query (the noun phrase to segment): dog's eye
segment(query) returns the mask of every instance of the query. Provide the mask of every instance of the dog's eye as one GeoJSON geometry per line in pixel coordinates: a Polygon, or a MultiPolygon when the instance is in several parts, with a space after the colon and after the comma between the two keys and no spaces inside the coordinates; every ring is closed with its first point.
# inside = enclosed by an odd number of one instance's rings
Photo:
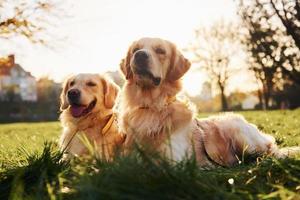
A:
{"type": "Polygon", "coordinates": [[[162,55],[166,54],[166,51],[164,49],[160,48],[156,48],[155,51],[157,54],[162,54],[162,55]]]}
{"type": "Polygon", "coordinates": [[[138,48],[134,48],[133,50],[133,54],[134,53],[140,49],[138,48]]]}
{"type": "Polygon", "coordinates": [[[75,81],[71,81],[70,84],[70,86],[73,86],[75,83],[75,81]]]}
{"type": "Polygon", "coordinates": [[[92,87],[96,86],[96,83],[92,82],[87,82],[87,84],[85,85],[92,87]]]}

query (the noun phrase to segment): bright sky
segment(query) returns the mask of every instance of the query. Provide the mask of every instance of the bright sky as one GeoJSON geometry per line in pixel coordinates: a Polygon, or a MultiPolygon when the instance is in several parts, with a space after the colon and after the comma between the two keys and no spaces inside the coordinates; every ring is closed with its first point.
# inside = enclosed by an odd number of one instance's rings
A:
{"type": "MultiPolygon", "coordinates": [[[[19,44],[10,44],[8,51],[12,51],[16,52],[16,60],[27,70],[37,77],[47,75],[59,82],[69,74],[73,73],[88,72],[93,72],[97,73],[109,70],[117,70],[121,59],[125,56],[128,46],[132,41],[145,36],[152,36],[164,38],[174,42],[178,47],[183,48],[187,46],[193,40],[194,34],[194,29],[200,26],[208,25],[220,19],[233,20],[236,18],[236,9],[234,0],[211,0],[207,1],[193,0],[83,0],[72,1],[74,5],[68,10],[72,17],[62,21],[62,25],[59,28],[58,33],[68,38],[65,43],[54,51],[25,43],[19,44]]],[[[199,73],[192,69],[185,77],[185,88],[192,94],[199,92],[201,83],[206,79],[199,73]]]]}

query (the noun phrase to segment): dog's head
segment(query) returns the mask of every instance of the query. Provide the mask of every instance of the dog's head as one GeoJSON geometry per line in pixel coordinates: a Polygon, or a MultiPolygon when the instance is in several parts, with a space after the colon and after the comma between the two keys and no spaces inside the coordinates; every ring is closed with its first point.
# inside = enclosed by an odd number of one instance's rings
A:
{"type": "Polygon", "coordinates": [[[156,38],[143,38],[133,43],[128,50],[126,58],[123,59],[121,63],[121,70],[125,76],[127,80],[133,80],[142,87],[155,87],[160,85],[163,81],[173,82],[179,79],[187,72],[190,67],[190,63],[179,51],[174,44],[168,41],[162,39],[156,38]]]}
{"type": "Polygon", "coordinates": [[[72,116],[76,118],[82,117],[92,112],[98,111],[102,109],[110,109],[114,106],[115,100],[119,91],[118,86],[105,78],[99,75],[95,74],[79,74],[69,78],[65,81],[63,85],[63,89],[60,97],[61,101],[60,107],[61,111],[69,109],[72,116]]]}

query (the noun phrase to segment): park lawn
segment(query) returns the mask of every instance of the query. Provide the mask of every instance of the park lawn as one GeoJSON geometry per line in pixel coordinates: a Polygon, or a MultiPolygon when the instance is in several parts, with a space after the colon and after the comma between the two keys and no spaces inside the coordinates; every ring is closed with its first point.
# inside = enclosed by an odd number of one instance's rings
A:
{"type": "Polygon", "coordinates": [[[43,144],[47,141],[57,141],[59,135],[61,131],[61,127],[59,122],[40,122],[36,123],[20,123],[0,124],[0,171],[7,166],[20,164],[17,162],[24,160],[28,154],[31,154],[36,151],[41,151],[43,148],[43,144]]]}
{"type": "MultiPolygon", "coordinates": [[[[47,141],[56,141],[62,129],[58,122],[47,122],[45,123],[17,123],[0,125],[0,199],[10,198],[15,199],[139,199],[197,199],[201,198],[220,199],[300,199],[300,156],[292,159],[278,160],[271,158],[247,159],[238,166],[229,169],[220,167],[212,170],[199,169],[192,158],[175,165],[155,155],[150,155],[139,149],[134,155],[118,158],[112,163],[91,159],[76,159],[69,163],[60,162],[61,155],[57,150],[57,144],[43,144],[47,141]]],[[[280,146],[300,146],[300,109],[292,111],[253,111],[241,112],[249,121],[254,123],[262,130],[275,136],[276,140],[280,146]]],[[[204,117],[210,114],[200,114],[199,117],[204,117]]]]}

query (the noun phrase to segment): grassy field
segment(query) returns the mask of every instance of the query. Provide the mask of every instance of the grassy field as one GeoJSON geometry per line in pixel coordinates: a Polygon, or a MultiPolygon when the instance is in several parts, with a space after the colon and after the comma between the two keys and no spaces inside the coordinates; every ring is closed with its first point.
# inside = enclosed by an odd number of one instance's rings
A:
{"type": "Polygon", "coordinates": [[[21,161],[25,159],[27,155],[31,154],[34,152],[42,150],[45,141],[51,141],[55,142],[58,138],[61,131],[61,125],[57,122],[47,122],[43,123],[18,123],[4,124],[0,124],[0,171],[12,165],[17,165],[21,161]]]}
{"type": "MultiPolygon", "coordinates": [[[[88,158],[74,160],[70,163],[60,162],[61,155],[57,150],[56,142],[61,131],[58,121],[46,123],[26,123],[4,124],[0,125],[0,199],[138,199],[232,199],[300,199],[300,156],[292,159],[278,160],[271,158],[246,159],[243,163],[233,168],[219,168],[212,170],[198,169],[193,158],[174,165],[155,155],[151,155],[140,149],[130,156],[117,158],[112,164],[106,162],[88,158]]],[[[275,136],[276,140],[281,147],[300,145],[300,110],[293,111],[254,111],[241,113],[251,122],[255,123],[260,129],[275,136]]],[[[202,114],[198,117],[208,116],[206,114],[202,114]]]]}

